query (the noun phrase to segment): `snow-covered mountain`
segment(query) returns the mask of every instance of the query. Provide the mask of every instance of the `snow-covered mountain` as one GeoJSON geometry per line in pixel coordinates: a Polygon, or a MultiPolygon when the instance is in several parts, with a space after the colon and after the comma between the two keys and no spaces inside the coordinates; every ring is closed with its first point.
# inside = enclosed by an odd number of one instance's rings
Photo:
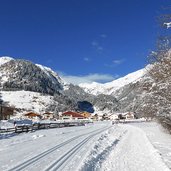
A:
{"type": "Polygon", "coordinates": [[[56,83],[56,80],[58,80],[58,82],[62,85],[63,89],[66,89],[68,85],[67,86],[67,82],[66,82],[54,71],[50,68],[39,64],[36,64],[40,69],[46,73],[53,82],[54,83],[56,83]]]}
{"type": "Polygon", "coordinates": [[[149,98],[150,94],[148,92],[153,83],[149,75],[148,70],[151,66],[150,65],[145,68],[129,74],[124,77],[118,79],[108,83],[102,84],[97,83],[87,84],[81,84],[80,86],[87,92],[93,94],[96,98],[99,97],[98,99],[98,103],[94,106],[98,109],[103,110],[108,110],[107,114],[108,113],[115,112],[123,112],[132,111],[138,113],[138,115],[142,115],[143,113],[143,108],[145,104],[146,106],[146,99],[149,98]],[[108,99],[115,99],[115,103],[110,103],[111,100],[106,100],[108,99]],[[105,98],[103,97],[105,94],[105,98]]]}
{"type": "Polygon", "coordinates": [[[6,56],[2,57],[0,57],[0,66],[12,60],[15,60],[13,58],[6,56]]]}
{"type": "Polygon", "coordinates": [[[147,82],[146,70],[142,69],[133,73],[131,73],[126,76],[105,84],[94,83],[90,84],[80,84],[80,86],[76,86],[71,84],[67,84],[57,73],[50,68],[21,59],[15,59],[8,57],[2,57],[0,60],[0,100],[10,105],[15,107],[19,111],[33,111],[37,112],[50,111],[54,111],[59,112],[69,110],[87,111],[97,113],[110,113],[116,111],[121,111],[132,110],[134,105],[134,110],[138,106],[142,99],[140,98],[144,91],[143,88],[144,83],[147,82]],[[134,103],[136,98],[136,104],[134,103]]]}
{"type": "Polygon", "coordinates": [[[0,86],[2,90],[11,91],[19,90],[23,90],[37,92],[49,94],[53,94],[63,90],[65,85],[64,81],[53,71],[49,68],[39,65],[37,65],[29,61],[28,61],[21,59],[15,59],[3,57],[4,58],[0,58],[0,64],[1,62],[0,69],[0,81],[1,85],[0,86]]]}
{"type": "Polygon", "coordinates": [[[131,83],[134,83],[138,81],[143,78],[143,77],[146,73],[146,70],[144,69],[142,69],[135,72],[129,74],[125,76],[108,83],[102,84],[94,82],[90,84],[88,83],[83,83],[79,85],[81,87],[88,93],[95,95],[103,94],[110,95],[115,95],[115,92],[125,86],[131,83]]]}
{"type": "Polygon", "coordinates": [[[15,59],[8,57],[2,57],[0,60],[0,100],[7,105],[15,107],[18,112],[28,111],[41,112],[50,111],[54,111],[59,112],[69,110],[78,110],[82,111],[87,109],[88,111],[93,112],[94,104],[98,105],[98,101],[101,101],[101,97],[96,97],[85,92],[81,87],[66,83],[57,73],[50,68],[37,64],[35,64],[29,61],[21,59],[15,59]]]}
{"type": "MultiPolygon", "coordinates": [[[[47,108],[54,103],[59,107],[59,110],[61,105],[65,104],[68,99],[62,100],[59,105],[54,99],[54,94],[58,94],[55,96],[60,96],[59,99],[64,99],[64,96],[62,95],[63,91],[67,89],[68,84],[60,78],[58,74],[51,69],[47,67],[41,65],[35,64],[29,61],[21,59],[16,59],[9,57],[1,57],[0,60],[0,103],[4,103],[7,105],[16,107],[17,112],[28,111],[41,112],[46,110],[51,111],[52,110],[47,108]]],[[[67,108],[69,108],[69,105],[63,105],[67,108]]]]}

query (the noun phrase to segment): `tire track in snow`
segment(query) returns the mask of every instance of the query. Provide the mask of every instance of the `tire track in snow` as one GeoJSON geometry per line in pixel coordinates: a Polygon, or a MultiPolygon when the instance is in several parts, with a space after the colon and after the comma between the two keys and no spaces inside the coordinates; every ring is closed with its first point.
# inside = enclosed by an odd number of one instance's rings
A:
{"type": "Polygon", "coordinates": [[[60,170],[64,168],[66,166],[65,164],[69,162],[69,161],[73,156],[74,155],[85,145],[88,141],[96,135],[102,133],[102,131],[104,131],[105,131],[111,127],[112,126],[106,128],[102,128],[104,129],[101,131],[97,131],[96,129],[97,132],[90,135],[88,137],[84,139],[76,145],[71,149],[68,151],[62,156],[53,163],[47,168],[43,171],[56,171],[60,169],[60,170]]]}
{"type": "Polygon", "coordinates": [[[106,130],[110,128],[108,125],[107,127],[98,129],[84,134],[77,136],[74,137],[66,141],[51,148],[31,158],[16,166],[8,170],[9,171],[17,171],[22,170],[30,166],[31,165],[32,165],[41,160],[43,158],[48,156],[46,155],[48,155],[53,152],[70,143],[84,136],[94,133],[93,135],[98,133],[96,132],[100,132],[106,130]]]}

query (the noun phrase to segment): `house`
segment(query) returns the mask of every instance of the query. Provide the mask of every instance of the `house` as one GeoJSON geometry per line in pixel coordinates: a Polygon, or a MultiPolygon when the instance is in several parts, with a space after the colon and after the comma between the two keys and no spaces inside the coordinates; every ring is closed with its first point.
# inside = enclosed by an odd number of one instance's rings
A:
{"type": "Polygon", "coordinates": [[[128,112],[123,114],[122,114],[125,118],[126,119],[134,119],[135,117],[133,112],[128,112]]]}
{"type": "Polygon", "coordinates": [[[33,112],[29,112],[29,113],[24,114],[24,116],[30,119],[41,119],[43,117],[41,115],[33,112]]]}
{"type": "Polygon", "coordinates": [[[61,119],[64,120],[74,120],[85,119],[85,117],[79,113],[70,111],[68,111],[63,113],[62,112],[61,119]]]}
{"type": "Polygon", "coordinates": [[[13,115],[14,111],[14,108],[5,106],[0,106],[0,120],[6,120],[11,119],[9,118],[13,115]]]}
{"type": "Polygon", "coordinates": [[[103,116],[101,115],[95,114],[91,116],[91,118],[94,122],[95,121],[103,120],[103,116]]]}
{"type": "Polygon", "coordinates": [[[102,116],[101,120],[110,120],[110,116],[106,113],[105,112],[102,116]]]}
{"type": "Polygon", "coordinates": [[[46,112],[42,114],[42,119],[48,119],[49,120],[54,118],[54,114],[49,112],[46,112]]]}
{"type": "Polygon", "coordinates": [[[91,118],[91,114],[87,112],[81,112],[80,114],[86,118],[86,119],[90,119],[91,118]]]}
{"type": "Polygon", "coordinates": [[[91,118],[93,121],[97,121],[98,119],[98,114],[94,114],[96,115],[92,115],[91,118]]]}
{"type": "Polygon", "coordinates": [[[112,114],[109,116],[110,120],[118,120],[119,118],[118,119],[118,114],[112,114]]]}

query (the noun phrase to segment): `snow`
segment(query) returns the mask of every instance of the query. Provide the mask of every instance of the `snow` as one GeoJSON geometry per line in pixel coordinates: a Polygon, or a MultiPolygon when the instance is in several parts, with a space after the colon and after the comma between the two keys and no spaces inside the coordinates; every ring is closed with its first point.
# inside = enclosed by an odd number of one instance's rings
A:
{"type": "Polygon", "coordinates": [[[4,57],[0,57],[0,66],[12,60],[15,60],[13,58],[6,56],[2,56],[4,57]]]}
{"type": "Polygon", "coordinates": [[[146,74],[146,70],[144,69],[140,69],[142,70],[139,70],[135,72],[129,74],[125,76],[108,83],[102,84],[94,82],[90,84],[88,83],[83,83],[78,85],[81,87],[88,93],[96,95],[101,94],[111,95],[112,94],[117,90],[124,86],[130,84],[128,83],[133,83],[138,81],[139,80],[146,74]]]}
{"type": "Polygon", "coordinates": [[[171,28],[171,22],[167,22],[169,23],[164,23],[164,26],[165,24],[167,29],[171,28]]]}
{"type": "MultiPolygon", "coordinates": [[[[54,170],[77,171],[81,170],[82,171],[99,170],[103,171],[107,170],[126,171],[168,171],[169,169],[165,160],[164,161],[165,155],[160,155],[159,150],[154,145],[154,137],[158,137],[157,141],[161,146],[161,141],[158,139],[164,138],[167,143],[171,144],[170,135],[158,129],[156,130],[156,125],[151,125],[151,123],[140,123],[129,125],[131,124],[118,124],[112,125],[110,121],[97,122],[93,124],[89,124],[85,126],[79,127],[62,128],[41,130],[34,132],[19,134],[5,134],[1,135],[0,146],[0,156],[4,156],[0,158],[0,170],[4,171],[9,170],[30,170],[35,171],[39,170],[46,171],[54,170]]],[[[171,153],[171,149],[167,149],[167,155],[171,153]]],[[[163,144],[163,148],[165,148],[165,144],[163,144]]],[[[162,153],[166,153],[164,149],[162,153]]]]}
{"type": "Polygon", "coordinates": [[[136,170],[145,171],[165,171],[169,170],[167,167],[163,162],[161,157],[157,151],[152,145],[148,139],[145,133],[145,132],[138,128],[128,125],[124,125],[123,128],[127,130],[127,132],[113,150],[101,165],[101,170],[106,171],[114,170],[131,171],[138,171],[136,170]],[[115,161],[112,160],[115,159],[115,161]]]}
{"type": "Polygon", "coordinates": [[[86,91],[88,93],[95,95],[96,95],[100,94],[105,91],[105,89],[104,84],[102,84],[95,82],[91,82],[93,83],[82,83],[78,85],[83,88],[85,92],[86,91]]]}
{"type": "Polygon", "coordinates": [[[14,128],[14,124],[13,123],[6,120],[0,120],[0,129],[14,128]]]}
{"type": "Polygon", "coordinates": [[[39,64],[36,64],[40,69],[46,73],[46,76],[47,74],[49,78],[55,83],[56,83],[56,78],[59,82],[59,83],[63,85],[64,86],[67,84],[62,78],[58,76],[59,75],[50,68],[39,64]]]}
{"type": "MultiPolygon", "coordinates": [[[[10,57],[4,56],[5,57],[0,57],[0,66],[12,60],[14,60],[14,59],[10,57]]],[[[8,76],[7,78],[6,73],[0,73],[0,77],[2,77],[1,81],[1,85],[2,84],[8,80],[8,76]]]]}
{"type": "Polygon", "coordinates": [[[40,138],[45,137],[45,135],[40,134],[38,135],[33,135],[32,137],[34,140],[40,138]]]}
{"type": "MultiPolygon", "coordinates": [[[[50,68],[46,67],[42,65],[36,64],[49,78],[54,84],[57,84],[61,86],[61,88],[66,89],[68,89],[68,84],[54,71],[50,68]]],[[[9,80],[9,77],[10,71],[8,70],[9,68],[7,70],[3,70],[0,74],[1,80],[1,85],[2,85],[9,80]]],[[[14,58],[3,56],[5,57],[0,57],[0,66],[12,60],[16,60],[14,58]]]]}
{"type": "Polygon", "coordinates": [[[28,91],[1,91],[2,100],[5,102],[7,102],[10,106],[14,106],[16,108],[21,109],[21,108],[25,110],[23,111],[33,111],[38,113],[43,112],[44,112],[47,106],[53,102],[53,97],[49,95],[41,95],[41,93],[32,92],[28,91]]]}
{"type": "Polygon", "coordinates": [[[97,106],[94,106],[94,113],[92,113],[92,115],[99,114],[97,115],[101,117],[105,114],[110,114],[112,112],[110,110],[106,109],[102,110],[104,111],[100,110],[97,106]]]}
{"type": "Polygon", "coordinates": [[[110,127],[106,124],[101,123],[101,124],[92,125],[92,124],[88,125],[84,127],[78,127],[64,128],[56,129],[42,130],[25,134],[19,134],[18,136],[14,136],[6,138],[4,137],[0,142],[0,156],[4,155],[3,158],[0,158],[0,170],[8,170],[13,167],[18,166],[17,168],[11,170],[41,170],[45,169],[46,170],[55,162],[61,158],[65,154],[69,154],[72,156],[68,159],[77,158],[83,154],[79,154],[79,149],[77,155],[73,157],[72,152],[75,154],[71,149],[78,145],[82,146],[80,147],[84,152],[87,150],[88,146],[84,149],[84,144],[83,146],[84,140],[87,146],[86,141],[90,138],[89,145],[96,139],[96,135],[98,138],[101,134],[101,133],[110,127]],[[68,152],[71,151],[71,154],[68,152]]]}
{"type": "Polygon", "coordinates": [[[171,170],[171,136],[162,126],[155,122],[151,122],[149,123],[143,122],[145,123],[139,124],[134,123],[133,125],[138,127],[142,129],[146,134],[150,141],[153,145],[158,151],[159,153],[162,157],[164,161],[168,166],[171,170]]]}

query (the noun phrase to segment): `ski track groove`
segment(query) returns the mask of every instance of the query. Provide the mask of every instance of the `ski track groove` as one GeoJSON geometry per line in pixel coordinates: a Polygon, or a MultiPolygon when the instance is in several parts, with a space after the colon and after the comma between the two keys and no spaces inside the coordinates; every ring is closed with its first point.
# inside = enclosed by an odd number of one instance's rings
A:
{"type": "MultiPolygon", "coordinates": [[[[67,161],[68,163],[69,158],[70,160],[71,158],[74,154],[78,152],[78,150],[86,144],[91,138],[100,133],[102,132],[100,131],[99,131],[95,133],[91,135],[90,135],[86,138],[80,142],[78,144],[68,151],[66,153],[53,163],[47,168],[43,171],[51,171],[49,170],[55,171],[59,169],[63,169],[61,168],[62,166],[65,167],[64,165],[67,161]]],[[[107,127],[109,128],[103,128],[103,131],[105,131],[111,127],[107,127]]]]}
{"type": "MultiPolygon", "coordinates": [[[[51,148],[37,155],[32,158],[31,158],[16,166],[8,170],[9,171],[18,171],[26,168],[30,166],[31,164],[32,166],[34,162],[34,164],[37,163],[41,159],[45,157],[49,154],[62,147],[68,144],[73,141],[75,141],[75,140],[87,135],[90,134],[94,133],[93,136],[97,134],[97,132],[99,133],[108,129],[112,126],[106,126],[108,127],[98,129],[90,132],[88,133],[83,134],[78,136],[73,137],[66,141],[51,148]]],[[[91,134],[89,137],[92,136],[91,134]]],[[[82,140],[81,142],[83,142],[82,140]]]]}

